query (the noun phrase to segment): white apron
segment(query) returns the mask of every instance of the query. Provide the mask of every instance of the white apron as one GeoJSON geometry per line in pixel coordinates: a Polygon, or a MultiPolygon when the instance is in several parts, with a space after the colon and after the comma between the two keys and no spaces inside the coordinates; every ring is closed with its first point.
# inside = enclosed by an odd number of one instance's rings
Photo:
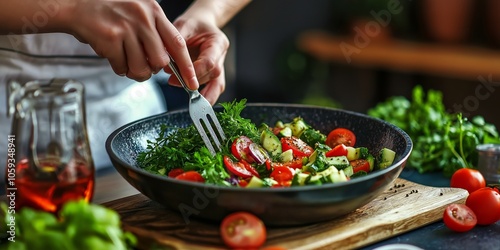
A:
{"type": "Polygon", "coordinates": [[[93,158],[97,169],[111,165],[110,161],[105,149],[105,141],[111,132],[120,126],[138,119],[167,111],[165,101],[159,89],[153,81],[138,83],[124,77],[117,76],[112,70],[107,60],[97,57],[89,45],[81,43],[71,35],[58,33],[49,34],[17,35],[0,36],[0,163],[0,175],[3,181],[7,151],[7,138],[11,130],[11,119],[7,117],[7,96],[6,92],[7,84],[11,79],[21,82],[39,79],[64,78],[71,78],[84,83],[85,89],[87,125],[93,158]]]}

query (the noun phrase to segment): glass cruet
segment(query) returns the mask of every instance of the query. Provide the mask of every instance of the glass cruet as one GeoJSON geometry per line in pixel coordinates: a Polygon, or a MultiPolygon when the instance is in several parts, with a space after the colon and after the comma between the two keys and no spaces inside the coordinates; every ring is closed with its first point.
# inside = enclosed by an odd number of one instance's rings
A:
{"type": "Polygon", "coordinates": [[[6,172],[7,193],[15,194],[15,208],[19,209],[26,206],[45,211],[55,213],[61,208],[64,203],[70,200],[84,199],[89,202],[93,195],[95,170],[89,144],[86,127],[83,84],[74,80],[64,79],[30,81],[23,85],[17,82],[10,82],[8,87],[9,97],[9,114],[12,118],[11,134],[8,141],[14,150],[9,150],[6,172]]]}

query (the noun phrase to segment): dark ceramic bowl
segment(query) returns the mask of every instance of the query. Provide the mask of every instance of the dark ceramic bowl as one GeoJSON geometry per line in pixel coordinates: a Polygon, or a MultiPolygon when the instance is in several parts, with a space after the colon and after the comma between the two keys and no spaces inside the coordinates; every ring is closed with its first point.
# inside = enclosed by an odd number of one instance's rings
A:
{"type": "Polygon", "coordinates": [[[168,208],[179,211],[187,224],[194,217],[216,221],[220,221],[231,212],[240,211],[248,211],[258,216],[268,225],[280,226],[305,224],[328,220],[344,215],[368,203],[389,187],[401,172],[412,149],[412,141],[404,131],[386,122],[358,113],[335,109],[300,105],[282,104],[248,104],[242,113],[242,117],[249,118],[257,124],[263,122],[274,124],[277,120],[290,121],[295,117],[300,116],[311,125],[326,134],[335,127],[345,127],[351,129],[357,136],[356,146],[366,146],[373,155],[384,147],[394,150],[397,155],[393,165],[383,170],[379,170],[362,177],[355,178],[348,182],[316,186],[305,186],[286,188],[268,188],[252,189],[225,187],[182,181],[149,173],[136,166],[136,155],[147,148],[146,140],[153,140],[157,137],[161,123],[181,127],[189,125],[191,121],[187,110],[171,112],[147,118],[133,122],[118,129],[109,136],[106,143],[106,148],[114,166],[128,182],[146,196],[168,208]]]}

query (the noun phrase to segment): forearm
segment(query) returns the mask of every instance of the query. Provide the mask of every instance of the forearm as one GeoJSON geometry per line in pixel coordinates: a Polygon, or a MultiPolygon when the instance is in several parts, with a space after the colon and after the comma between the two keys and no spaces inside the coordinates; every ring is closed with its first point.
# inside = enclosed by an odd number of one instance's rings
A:
{"type": "Polygon", "coordinates": [[[28,0],[2,0],[2,8],[0,8],[0,34],[20,34],[35,33],[58,32],[64,32],[64,20],[65,16],[64,13],[70,13],[70,9],[75,5],[77,1],[64,1],[48,0],[44,1],[28,0]]]}
{"type": "Polygon", "coordinates": [[[211,21],[215,23],[217,27],[221,28],[225,25],[244,7],[252,0],[196,0],[179,18],[184,20],[202,18],[206,21],[211,21]]]}

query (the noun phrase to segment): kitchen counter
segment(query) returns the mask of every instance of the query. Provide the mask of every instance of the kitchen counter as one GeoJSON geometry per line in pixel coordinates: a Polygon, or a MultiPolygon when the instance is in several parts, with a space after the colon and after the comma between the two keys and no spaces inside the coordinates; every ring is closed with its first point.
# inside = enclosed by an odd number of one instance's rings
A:
{"type": "MultiPolygon", "coordinates": [[[[420,228],[388,239],[363,248],[361,249],[374,249],[380,247],[387,247],[393,244],[409,244],[424,249],[497,249],[500,244],[500,221],[493,225],[487,226],[478,226],[466,233],[455,233],[446,228],[442,221],[439,221],[420,228]]],[[[139,192],[130,185],[112,169],[108,169],[99,171],[96,184],[96,189],[94,199],[94,203],[101,203],[136,194],[139,192]]],[[[443,187],[449,186],[449,179],[445,178],[440,173],[424,174],[420,174],[413,170],[405,169],[399,177],[428,186],[443,187]]]]}

